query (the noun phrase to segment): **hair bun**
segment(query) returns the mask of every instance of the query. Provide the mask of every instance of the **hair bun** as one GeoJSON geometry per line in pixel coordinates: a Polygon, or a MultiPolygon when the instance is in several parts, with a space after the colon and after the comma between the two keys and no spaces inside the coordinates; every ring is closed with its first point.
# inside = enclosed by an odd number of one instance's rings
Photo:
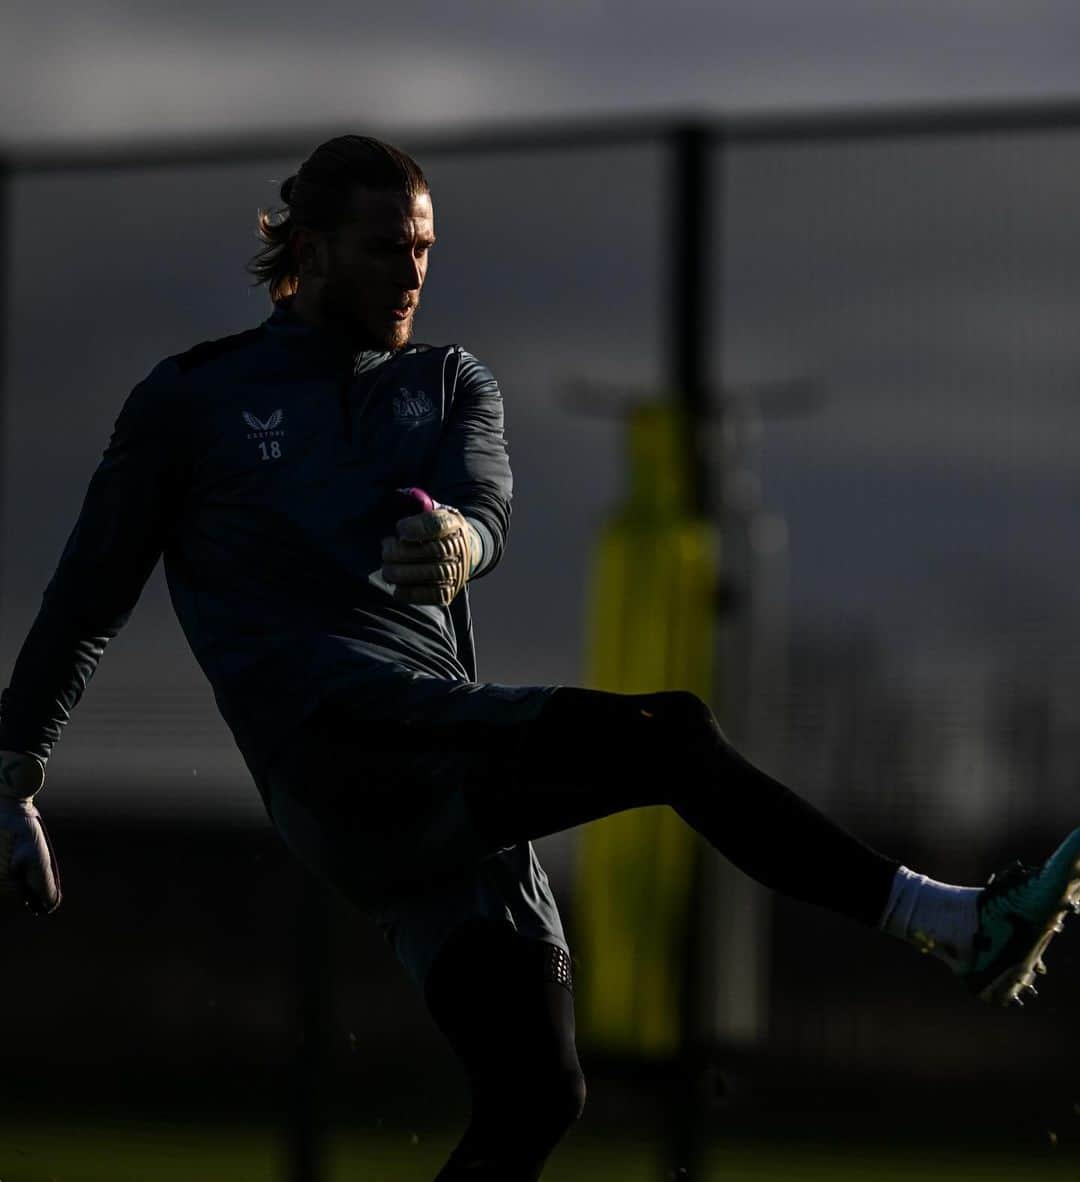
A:
{"type": "Polygon", "coordinates": [[[286,179],[282,184],[280,190],[280,194],[281,200],[287,204],[290,203],[292,194],[296,180],[295,174],[286,179]]]}

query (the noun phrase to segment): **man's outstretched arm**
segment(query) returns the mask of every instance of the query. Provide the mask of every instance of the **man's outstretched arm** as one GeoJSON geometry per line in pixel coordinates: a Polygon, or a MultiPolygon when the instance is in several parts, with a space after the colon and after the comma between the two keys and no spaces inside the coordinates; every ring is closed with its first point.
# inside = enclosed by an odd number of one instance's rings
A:
{"type": "Polygon", "coordinates": [[[44,780],[45,765],[70,716],[81,697],[107,645],[126,622],[159,556],[178,507],[184,480],[176,436],[178,417],[168,412],[174,396],[168,379],[168,363],[164,362],[131,392],[118,418],[110,442],[91,481],[78,519],[44,594],[42,605],[19,653],[7,688],[0,695],[0,895],[20,888],[32,910],[51,911],[59,901],[59,882],[49,886],[51,853],[32,800],[44,780]]]}
{"type": "Polygon", "coordinates": [[[158,558],[177,505],[181,487],[176,432],[182,420],[168,410],[173,400],[161,363],[148,378],[135,387],[122,408],[104,455],[90,482],[82,509],[43,597],[41,607],[19,653],[8,686],[0,697],[0,749],[30,752],[45,763],[107,646],[126,622],[158,558]]]}

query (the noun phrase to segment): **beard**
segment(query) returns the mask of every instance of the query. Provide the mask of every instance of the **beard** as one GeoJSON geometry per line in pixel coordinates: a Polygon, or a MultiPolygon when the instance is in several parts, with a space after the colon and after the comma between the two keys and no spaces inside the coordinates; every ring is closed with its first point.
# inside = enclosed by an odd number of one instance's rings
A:
{"type": "Polygon", "coordinates": [[[320,294],[320,312],[323,324],[346,341],[354,350],[373,349],[388,351],[401,348],[408,344],[412,337],[415,313],[419,300],[412,305],[411,314],[402,322],[389,317],[385,321],[372,323],[374,316],[365,316],[361,300],[357,298],[355,286],[336,276],[326,280],[320,294]]]}

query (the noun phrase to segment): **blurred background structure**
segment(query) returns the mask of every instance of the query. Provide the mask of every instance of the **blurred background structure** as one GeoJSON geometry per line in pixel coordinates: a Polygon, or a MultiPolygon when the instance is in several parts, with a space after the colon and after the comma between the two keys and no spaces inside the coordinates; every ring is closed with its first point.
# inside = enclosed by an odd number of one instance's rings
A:
{"type": "MultiPolygon", "coordinates": [[[[0,670],[5,681],[124,395],[163,356],[251,326],[271,313],[264,290],[248,290],[242,266],[255,249],[254,215],[317,142],[341,131],[371,131],[416,152],[432,184],[439,238],[417,332],[430,341],[459,340],[491,366],[503,385],[517,489],[510,545],[498,573],[473,589],[481,677],[512,683],[581,681],[587,644],[586,577],[596,539],[626,492],[625,414],[644,397],[680,394],[699,419],[699,508],[718,525],[724,564],[717,715],[750,757],[903,861],[939,878],[979,883],[1005,857],[1041,858],[1074,821],[1078,761],[1076,467],[1080,452],[1077,242],[1079,106],[1066,101],[973,103],[988,87],[816,90],[745,94],[785,113],[746,114],[701,59],[683,102],[734,112],[723,120],[673,119],[652,63],[639,61],[638,111],[581,125],[510,122],[526,113],[567,114],[556,101],[524,108],[529,73],[480,136],[438,124],[399,89],[308,129],[199,140],[162,105],[137,124],[12,133],[4,161],[2,520],[0,524],[0,670]],[[694,217],[679,212],[679,176],[702,201],[694,217]],[[603,414],[589,413],[588,386],[604,388],[603,414]]],[[[39,1182],[82,1151],[18,1131],[50,1118],[73,1130],[181,1115],[285,1128],[300,1064],[302,880],[277,843],[175,622],[159,572],[104,661],[51,763],[46,813],[65,877],[65,906],[46,924],[6,918],[3,997],[26,1017],[5,1034],[5,1105],[19,1120],[0,1124],[0,1176],[39,1182]]],[[[756,987],[716,1021],[744,1031],[718,1043],[694,1099],[715,1143],[817,1136],[844,1147],[872,1134],[899,1152],[911,1134],[1037,1155],[1077,1149],[1080,948],[1062,938],[1036,1012],[998,1015],[973,1006],[938,965],[795,904],[763,901],[715,862],[703,918],[756,948],[756,987]]],[[[327,1128],[369,1134],[394,1178],[466,1117],[458,1069],[372,925],[331,900],[321,1097],[327,1128]]],[[[657,1096],[683,1097],[683,1076],[592,1051],[583,1030],[582,1058],[591,1086],[585,1124],[612,1136],[589,1177],[632,1136],[656,1178],[669,1132],[657,1096]]],[[[1053,38],[1038,29],[1054,5],[1038,5],[1001,34],[1001,61],[1039,60],[1042,82],[994,88],[1020,101],[1073,85],[1069,16],[1053,38]]],[[[538,841],[573,940],[578,834],[538,841]]],[[[412,67],[433,93],[465,94],[467,81],[428,55],[412,67]]],[[[852,21],[834,21],[834,47],[867,62],[868,42],[851,49],[852,21]]],[[[669,77],[700,52],[684,28],[669,77]]],[[[488,113],[481,99],[461,99],[460,119],[488,113]]],[[[909,45],[884,16],[879,41],[909,45]]],[[[745,961],[710,966],[738,980],[745,961]]],[[[782,56],[785,37],[757,31],[782,56]]]]}

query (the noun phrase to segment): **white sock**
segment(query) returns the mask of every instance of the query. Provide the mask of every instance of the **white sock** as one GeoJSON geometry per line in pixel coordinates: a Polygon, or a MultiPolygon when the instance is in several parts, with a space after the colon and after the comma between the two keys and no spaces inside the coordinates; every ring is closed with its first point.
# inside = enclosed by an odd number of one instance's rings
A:
{"type": "Polygon", "coordinates": [[[973,939],[977,926],[977,900],[982,888],[956,886],[935,881],[901,866],[895,874],[888,902],[878,926],[882,930],[917,946],[922,951],[935,955],[955,969],[965,965],[971,960],[973,939]]]}

